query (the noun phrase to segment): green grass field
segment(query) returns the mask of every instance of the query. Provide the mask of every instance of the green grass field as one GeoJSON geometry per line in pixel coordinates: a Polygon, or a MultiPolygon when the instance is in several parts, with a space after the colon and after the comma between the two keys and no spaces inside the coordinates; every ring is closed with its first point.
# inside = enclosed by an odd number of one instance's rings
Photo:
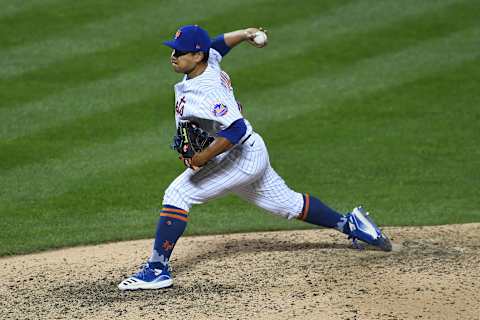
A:
{"type": "MultiPolygon", "coordinates": [[[[430,225],[480,221],[480,2],[473,0],[414,1],[338,0],[308,1],[146,1],[68,1],[64,0],[12,1],[0,0],[0,226],[0,255],[16,254],[64,246],[153,237],[164,188],[184,169],[169,146],[174,130],[172,85],[180,78],[169,66],[170,51],[160,43],[170,38],[180,25],[197,23],[210,31],[211,36],[250,26],[265,26],[270,32],[270,44],[261,51],[244,44],[236,48],[224,59],[223,68],[231,75],[237,98],[244,104],[246,116],[267,142],[273,166],[294,190],[313,193],[339,211],[346,212],[359,203],[364,204],[380,225],[430,225]]],[[[283,221],[232,196],[192,208],[187,234],[221,233],[310,227],[295,221],[283,221]]]]}

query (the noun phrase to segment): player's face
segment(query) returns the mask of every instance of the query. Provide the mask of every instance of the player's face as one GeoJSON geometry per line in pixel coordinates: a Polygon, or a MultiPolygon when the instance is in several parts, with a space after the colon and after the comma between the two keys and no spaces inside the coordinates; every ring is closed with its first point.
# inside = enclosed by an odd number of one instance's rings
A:
{"type": "Polygon", "coordinates": [[[171,58],[170,62],[175,72],[182,73],[186,74],[191,72],[196,67],[199,62],[198,54],[190,52],[184,52],[176,50],[172,50],[171,58]]]}

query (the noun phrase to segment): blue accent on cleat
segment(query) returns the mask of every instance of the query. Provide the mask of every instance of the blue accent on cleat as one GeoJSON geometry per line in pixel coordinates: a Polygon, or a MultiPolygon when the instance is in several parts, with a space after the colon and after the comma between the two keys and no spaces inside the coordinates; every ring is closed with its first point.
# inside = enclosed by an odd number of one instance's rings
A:
{"type": "Polygon", "coordinates": [[[380,230],[369,216],[368,212],[367,212],[361,207],[355,207],[353,211],[346,216],[347,220],[347,234],[349,235],[349,239],[352,239],[355,247],[358,248],[359,244],[355,241],[358,239],[372,245],[377,247],[384,251],[391,251],[392,247],[391,243],[387,236],[380,230]]]}
{"type": "Polygon", "coordinates": [[[169,287],[173,284],[173,280],[170,274],[170,271],[168,265],[158,269],[153,267],[151,264],[147,263],[146,262],[136,274],[122,281],[117,287],[121,290],[127,290],[150,289],[157,289],[169,287]]]}

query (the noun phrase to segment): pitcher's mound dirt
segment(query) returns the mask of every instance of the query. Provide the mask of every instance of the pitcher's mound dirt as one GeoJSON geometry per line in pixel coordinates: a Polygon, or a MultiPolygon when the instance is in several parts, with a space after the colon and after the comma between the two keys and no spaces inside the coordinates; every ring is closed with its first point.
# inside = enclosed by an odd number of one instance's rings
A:
{"type": "Polygon", "coordinates": [[[0,259],[2,278],[0,289],[0,314],[3,319],[265,319],[480,319],[480,224],[463,225],[415,228],[386,228],[394,243],[394,252],[386,253],[368,248],[362,251],[351,248],[344,236],[334,231],[320,230],[257,233],[183,238],[179,241],[172,262],[175,280],[173,288],[156,291],[119,292],[117,283],[135,271],[139,264],[147,259],[152,240],[134,241],[68,249],[0,259]]]}

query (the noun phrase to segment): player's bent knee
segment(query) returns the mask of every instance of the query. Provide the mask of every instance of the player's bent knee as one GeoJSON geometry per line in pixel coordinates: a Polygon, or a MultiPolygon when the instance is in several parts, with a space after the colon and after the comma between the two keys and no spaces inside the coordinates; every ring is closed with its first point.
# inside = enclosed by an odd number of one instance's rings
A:
{"type": "Polygon", "coordinates": [[[188,196],[182,192],[182,190],[171,185],[166,190],[164,194],[163,203],[164,204],[168,204],[182,209],[186,211],[190,211],[191,205],[190,201],[188,201],[188,196]]]}

